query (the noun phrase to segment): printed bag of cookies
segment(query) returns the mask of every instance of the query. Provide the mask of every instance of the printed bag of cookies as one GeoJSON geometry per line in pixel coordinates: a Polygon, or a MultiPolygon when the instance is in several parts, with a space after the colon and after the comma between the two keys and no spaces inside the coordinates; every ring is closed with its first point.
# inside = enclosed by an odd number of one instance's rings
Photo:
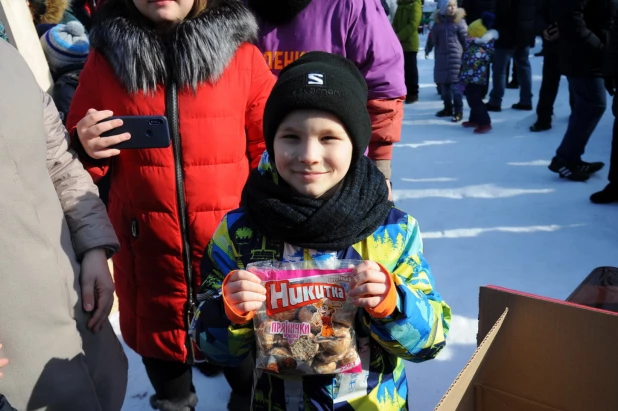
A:
{"type": "Polygon", "coordinates": [[[313,261],[297,263],[283,263],[275,261],[262,262],[249,265],[247,269],[260,277],[266,289],[266,300],[254,317],[254,325],[257,349],[257,368],[273,373],[302,375],[313,374],[358,373],[362,371],[356,344],[354,325],[357,310],[348,294],[352,280],[352,269],[361,261],[343,260],[329,260],[325,262],[313,261]]]}

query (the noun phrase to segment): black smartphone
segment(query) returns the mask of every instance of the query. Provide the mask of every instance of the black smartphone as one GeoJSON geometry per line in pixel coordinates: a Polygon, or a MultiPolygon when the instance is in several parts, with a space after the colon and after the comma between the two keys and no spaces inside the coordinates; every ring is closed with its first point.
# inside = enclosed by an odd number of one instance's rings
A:
{"type": "Polygon", "coordinates": [[[128,140],[112,146],[112,148],[123,149],[163,148],[170,147],[171,141],[167,119],[165,116],[114,116],[101,121],[102,122],[120,118],[123,122],[123,125],[102,134],[100,137],[109,137],[125,133],[129,133],[132,137],[128,140]]]}

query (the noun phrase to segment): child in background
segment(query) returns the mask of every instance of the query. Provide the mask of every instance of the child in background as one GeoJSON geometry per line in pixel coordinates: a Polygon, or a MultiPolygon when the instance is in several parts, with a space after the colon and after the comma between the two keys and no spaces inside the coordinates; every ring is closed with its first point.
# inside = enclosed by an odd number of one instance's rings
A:
{"type": "Polygon", "coordinates": [[[419,362],[434,358],[444,345],[452,312],[435,289],[433,277],[422,252],[422,242],[417,221],[389,202],[386,182],[377,167],[363,154],[371,138],[371,122],[366,108],[367,86],[363,76],[353,63],[343,57],[322,52],[310,52],[283,69],[266,105],[264,113],[264,135],[267,149],[258,168],[252,172],[243,192],[242,208],[226,214],[205,251],[201,270],[205,279],[198,297],[202,301],[192,325],[192,336],[209,361],[232,366],[241,362],[256,348],[252,316],[265,300],[266,291],[258,277],[244,269],[249,263],[271,259],[288,262],[337,259],[364,260],[354,269],[355,281],[349,293],[358,309],[355,326],[363,373],[353,374],[355,384],[342,384],[342,375],[313,375],[304,377],[259,373],[252,406],[253,411],[272,410],[342,409],[397,411],[408,409],[404,360],[419,362]]]}
{"type": "Polygon", "coordinates": [[[465,20],[465,11],[457,7],[457,2],[453,0],[441,0],[439,7],[434,13],[433,18],[435,22],[430,33],[431,41],[435,49],[434,81],[440,85],[441,94],[445,108],[437,113],[436,117],[452,117],[452,122],[460,122],[463,116],[463,96],[457,86],[461,65],[462,54],[466,43],[467,27],[465,20]]]}
{"type": "Polygon", "coordinates": [[[77,21],[71,21],[66,24],[60,24],[56,25],[43,34],[40,39],[54,82],[52,97],[65,125],[66,119],[72,99],[78,84],[78,80],[89,52],[89,39],[82,24],[77,21]]]}
{"type": "Polygon", "coordinates": [[[466,48],[463,55],[463,62],[460,77],[460,81],[465,88],[465,94],[470,110],[469,120],[462,123],[465,128],[474,128],[474,132],[478,134],[488,132],[492,129],[490,117],[486,106],[483,100],[484,90],[488,82],[489,69],[494,51],[494,43],[498,36],[497,30],[489,30],[493,24],[494,16],[492,13],[484,12],[482,18],[471,23],[468,29],[468,36],[466,48]]]}
{"type": "Polygon", "coordinates": [[[419,35],[418,31],[422,15],[422,11],[421,0],[399,0],[397,10],[394,17],[393,28],[402,46],[404,54],[404,66],[405,82],[407,90],[406,104],[414,103],[418,101],[419,85],[419,79],[417,61],[417,56],[419,48],[419,35]]]}

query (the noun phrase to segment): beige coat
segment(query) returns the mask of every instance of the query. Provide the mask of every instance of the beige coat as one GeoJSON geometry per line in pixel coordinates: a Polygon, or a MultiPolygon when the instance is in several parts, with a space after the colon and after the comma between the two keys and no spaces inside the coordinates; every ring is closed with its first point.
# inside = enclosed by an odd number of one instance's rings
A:
{"type": "Polygon", "coordinates": [[[127,360],[109,322],[95,335],[86,328],[89,315],[82,310],[79,259],[88,250],[97,247],[118,248],[118,242],[96,188],[69,146],[69,139],[51,98],[41,91],[26,63],[12,46],[0,40],[0,343],[4,344],[0,357],[7,357],[12,362],[2,370],[5,376],[0,382],[0,392],[20,411],[45,409],[52,411],[116,411],[120,409],[125,395],[127,379],[127,360]]]}

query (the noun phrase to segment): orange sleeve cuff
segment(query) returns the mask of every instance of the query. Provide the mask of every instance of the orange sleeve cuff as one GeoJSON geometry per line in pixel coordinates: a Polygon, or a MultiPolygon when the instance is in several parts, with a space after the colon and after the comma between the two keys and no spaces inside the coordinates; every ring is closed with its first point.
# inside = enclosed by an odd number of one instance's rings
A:
{"type": "Polygon", "coordinates": [[[371,317],[379,319],[385,318],[391,315],[395,311],[397,304],[397,293],[396,286],[393,281],[392,277],[390,273],[385,267],[378,263],[382,270],[382,272],[386,274],[389,280],[388,288],[387,292],[386,297],[380,304],[373,308],[364,308],[369,313],[371,317]]]}
{"type": "Polygon", "coordinates": [[[255,313],[253,311],[244,314],[240,313],[233,309],[231,305],[227,301],[225,293],[226,286],[228,280],[235,271],[231,271],[225,278],[221,286],[224,308],[226,315],[231,322],[237,325],[241,325],[246,323],[253,319],[255,313]]]}

